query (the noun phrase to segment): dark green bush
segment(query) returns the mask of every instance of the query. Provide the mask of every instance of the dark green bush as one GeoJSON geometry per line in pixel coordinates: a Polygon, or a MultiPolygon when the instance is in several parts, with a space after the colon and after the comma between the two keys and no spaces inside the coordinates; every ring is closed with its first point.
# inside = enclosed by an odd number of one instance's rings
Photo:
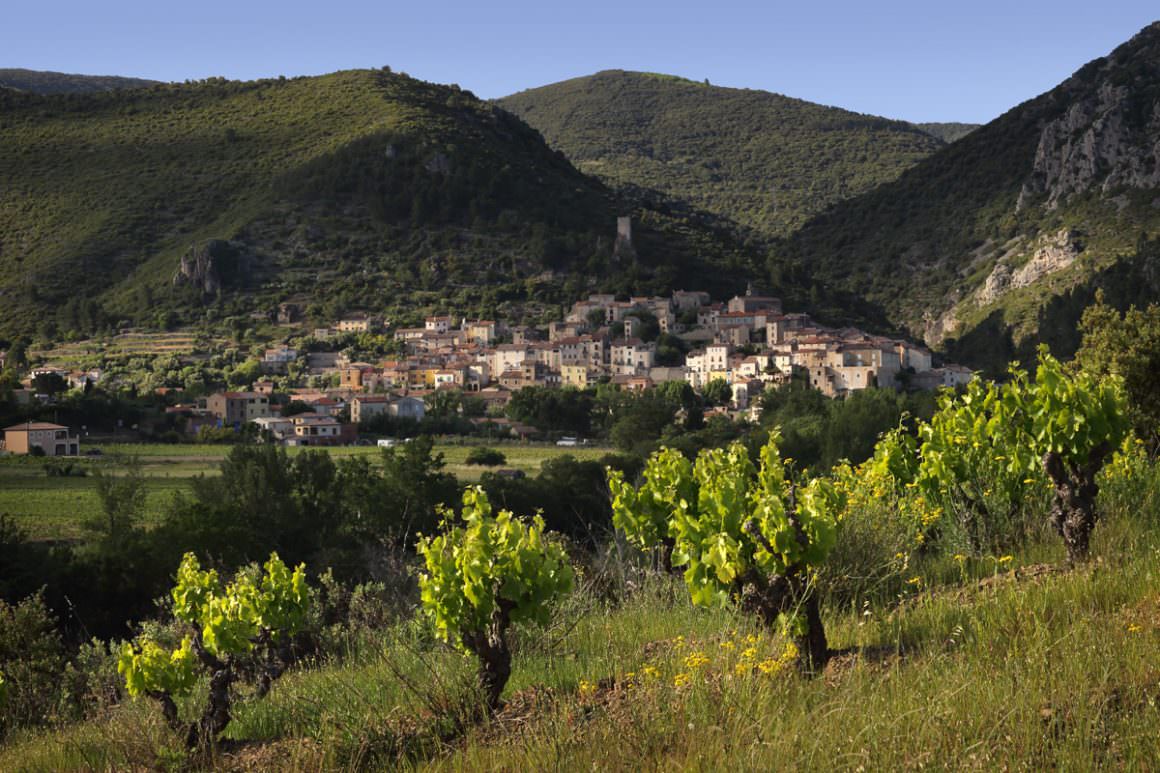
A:
{"type": "Polygon", "coordinates": [[[501,451],[491,448],[482,446],[472,449],[466,457],[465,463],[469,465],[494,466],[502,465],[506,463],[506,457],[501,451]]]}

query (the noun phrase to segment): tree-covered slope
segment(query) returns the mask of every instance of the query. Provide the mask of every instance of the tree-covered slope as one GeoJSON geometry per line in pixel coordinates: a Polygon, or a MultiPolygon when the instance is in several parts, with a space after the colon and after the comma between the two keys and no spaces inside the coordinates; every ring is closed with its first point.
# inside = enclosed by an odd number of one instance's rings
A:
{"type": "MultiPolygon", "coordinates": [[[[884,307],[891,318],[935,344],[973,339],[970,352],[978,362],[1052,332],[1040,327],[1074,324],[1069,315],[1059,316],[1057,299],[1087,285],[1136,253],[1143,233],[1155,237],[1160,227],[1160,23],[1155,23],[1107,56],[1089,63],[1056,88],[1017,107],[924,160],[892,182],[837,205],[811,221],[778,251],[810,267],[819,280],[864,296],[884,307]]],[[[1136,281],[1160,289],[1149,261],[1134,260],[1141,272],[1136,281]]],[[[1121,271],[1115,271],[1117,285],[1126,284],[1121,271]]]]}
{"type": "Polygon", "coordinates": [[[742,287],[749,275],[739,256],[693,217],[660,211],[638,212],[638,260],[611,262],[614,218],[625,206],[597,181],[581,174],[519,119],[455,87],[438,86],[384,71],[348,71],[320,77],[238,83],[219,80],[94,94],[47,96],[0,91],[0,252],[0,334],[30,331],[41,325],[84,332],[124,319],[150,323],[158,313],[190,319],[206,311],[207,300],[238,300],[230,314],[269,308],[280,300],[326,303],[329,313],[360,305],[381,310],[432,303],[489,306],[506,299],[560,301],[601,283],[644,290],[723,274],[704,270],[707,261],[724,261],[742,287]]]}
{"type": "Polygon", "coordinates": [[[542,133],[551,146],[564,152],[580,169],[615,185],[630,184],[659,191],[768,234],[788,234],[829,205],[896,178],[902,172],[943,145],[942,141],[908,123],[845,111],[763,91],[717,87],[671,76],[621,71],[608,71],[525,91],[500,99],[499,104],[518,115],[542,133]]]}
{"type": "Polygon", "coordinates": [[[946,143],[950,143],[962,138],[979,127],[979,124],[955,122],[928,122],[913,124],[918,128],[946,143]]]}
{"type": "Polygon", "coordinates": [[[157,85],[157,81],[144,79],[115,76],[100,76],[73,74],[45,71],[38,71],[16,68],[0,68],[0,87],[42,94],[87,93],[132,88],[141,88],[157,85]]]}

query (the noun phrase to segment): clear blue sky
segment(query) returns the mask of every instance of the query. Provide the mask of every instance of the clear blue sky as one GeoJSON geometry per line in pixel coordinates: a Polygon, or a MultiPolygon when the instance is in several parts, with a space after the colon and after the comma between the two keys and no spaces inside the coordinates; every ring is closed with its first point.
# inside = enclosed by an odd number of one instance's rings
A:
{"type": "Polygon", "coordinates": [[[13,0],[5,6],[0,34],[0,66],[180,80],[217,76],[239,79],[324,73],[339,69],[388,66],[427,80],[461,85],[486,98],[612,68],[670,73],[727,86],[758,88],[858,111],[917,121],[988,121],[1013,106],[1052,87],[1088,61],[1106,53],[1160,15],[1160,3],[1153,1],[927,0],[923,2],[719,1],[501,0],[447,1],[248,0],[142,1],[13,0]]]}

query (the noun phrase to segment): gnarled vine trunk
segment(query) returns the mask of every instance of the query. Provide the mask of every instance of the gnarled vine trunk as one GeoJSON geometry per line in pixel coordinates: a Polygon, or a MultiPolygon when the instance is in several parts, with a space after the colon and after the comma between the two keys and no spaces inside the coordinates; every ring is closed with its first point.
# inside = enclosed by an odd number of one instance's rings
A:
{"type": "MultiPolygon", "coordinates": [[[[804,634],[795,637],[795,643],[803,654],[803,662],[808,671],[815,672],[823,668],[831,655],[820,612],[817,594],[810,586],[803,567],[795,565],[784,575],[764,576],[755,570],[748,572],[741,580],[743,606],[757,614],[768,627],[775,626],[781,613],[804,615],[806,625],[804,634]]],[[[808,539],[800,525],[796,513],[796,487],[791,487],[787,498],[786,513],[798,541],[804,547],[808,546],[808,539]]],[[[754,519],[745,523],[743,529],[771,553],[776,553],[754,519]]]]}
{"type": "Polygon", "coordinates": [[[510,624],[510,614],[515,604],[505,599],[498,599],[488,624],[483,630],[474,631],[464,635],[464,645],[479,658],[478,683],[483,693],[487,710],[491,713],[498,709],[503,690],[510,678],[512,657],[506,638],[506,632],[510,624]]]}
{"type": "Polygon", "coordinates": [[[1095,479],[1110,451],[1110,446],[1104,443],[1092,449],[1086,462],[1080,465],[1068,463],[1058,453],[1050,452],[1043,457],[1042,464],[1054,487],[1053,502],[1049,517],[1053,527],[1063,540],[1068,554],[1068,562],[1074,564],[1086,561],[1089,557],[1090,539],[1098,520],[1096,505],[1098,486],[1095,479]]]}
{"type": "Polygon", "coordinates": [[[224,731],[231,719],[232,700],[231,687],[237,676],[233,662],[229,660],[222,660],[205,649],[202,643],[200,633],[193,636],[193,649],[198,658],[210,670],[210,683],[206,706],[201,717],[190,725],[187,732],[186,743],[188,748],[206,748],[215,744],[219,735],[224,731]]]}
{"type": "Polygon", "coordinates": [[[147,695],[160,703],[164,717],[168,726],[177,733],[184,733],[184,742],[188,749],[206,748],[215,744],[219,735],[223,732],[231,719],[232,698],[230,694],[230,688],[235,678],[232,667],[224,667],[211,673],[209,696],[202,716],[196,721],[189,723],[181,722],[175,702],[170,694],[160,691],[149,691],[147,695]]]}
{"type": "Polygon", "coordinates": [[[831,655],[820,612],[817,595],[801,572],[796,572],[789,576],[776,575],[768,579],[756,572],[751,572],[743,578],[742,607],[758,615],[767,627],[774,628],[782,614],[803,616],[805,621],[805,631],[793,639],[802,653],[804,667],[808,671],[816,671],[824,667],[831,655]]]}

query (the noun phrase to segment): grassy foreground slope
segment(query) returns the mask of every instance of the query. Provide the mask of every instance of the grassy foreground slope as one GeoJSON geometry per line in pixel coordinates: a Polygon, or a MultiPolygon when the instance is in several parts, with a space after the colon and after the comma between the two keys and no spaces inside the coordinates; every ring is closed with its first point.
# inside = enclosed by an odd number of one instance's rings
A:
{"type": "MultiPolygon", "coordinates": [[[[1148,770],[1160,754],[1160,669],[1154,659],[1160,643],[1160,519],[1155,493],[1138,510],[1120,513],[1100,527],[1092,565],[1070,571],[1060,567],[1062,551],[1053,539],[1012,559],[935,562],[915,567],[911,582],[855,609],[826,608],[832,645],[846,651],[813,680],[772,664],[784,643],[753,628],[747,618],[690,607],[684,587],[651,580],[618,605],[608,605],[590,592],[573,598],[546,632],[520,631],[507,707],[491,722],[454,729],[471,663],[431,643],[415,626],[404,625],[372,635],[346,658],[285,676],[264,701],[239,705],[230,734],[240,742],[204,764],[219,769],[579,769],[840,770],[981,769],[1148,770]]],[[[150,702],[115,705],[104,717],[49,733],[20,735],[0,751],[0,768],[19,770],[154,768],[178,763],[179,746],[150,702]]]]}
{"type": "Polygon", "coordinates": [[[652,188],[767,234],[787,234],[830,205],[890,180],[943,145],[940,139],[910,124],[825,106],[764,91],[718,87],[672,76],[614,70],[523,91],[497,101],[540,131],[551,146],[564,152],[579,168],[612,184],[652,188]]]}

